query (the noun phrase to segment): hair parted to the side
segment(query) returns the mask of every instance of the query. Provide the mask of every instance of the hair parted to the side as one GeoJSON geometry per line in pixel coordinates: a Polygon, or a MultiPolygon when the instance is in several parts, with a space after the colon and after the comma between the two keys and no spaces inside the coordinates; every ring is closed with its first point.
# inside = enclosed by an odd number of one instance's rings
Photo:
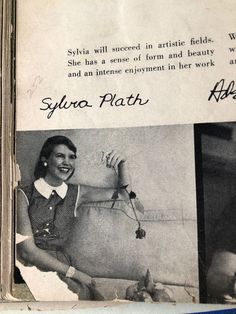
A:
{"type": "MultiPolygon", "coordinates": [[[[48,138],[43,145],[37,162],[35,167],[34,174],[35,178],[38,179],[46,176],[47,171],[47,167],[44,166],[44,162],[42,158],[48,159],[50,156],[55,146],[60,145],[64,145],[66,146],[72,151],[76,154],[77,150],[76,146],[73,143],[70,139],[64,136],[59,135],[48,138]]],[[[72,172],[72,174],[70,177],[74,174],[72,172]]]]}

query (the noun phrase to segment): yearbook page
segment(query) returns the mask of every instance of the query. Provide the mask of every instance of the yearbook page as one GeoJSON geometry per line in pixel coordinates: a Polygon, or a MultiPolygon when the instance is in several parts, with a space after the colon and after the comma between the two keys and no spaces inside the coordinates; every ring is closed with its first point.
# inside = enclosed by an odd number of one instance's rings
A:
{"type": "Polygon", "coordinates": [[[232,0],[187,1],[97,0],[80,1],[72,0],[17,0],[16,5],[16,128],[15,154],[16,166],[14,220],[15,255],[12,296],[18,300],[41,301],[107,301],[168,303],[235,303],[235,248],[234,241],[236,214],[235,205],[236,101],[235,71],[236,61],[236,3],[232,0]]]}

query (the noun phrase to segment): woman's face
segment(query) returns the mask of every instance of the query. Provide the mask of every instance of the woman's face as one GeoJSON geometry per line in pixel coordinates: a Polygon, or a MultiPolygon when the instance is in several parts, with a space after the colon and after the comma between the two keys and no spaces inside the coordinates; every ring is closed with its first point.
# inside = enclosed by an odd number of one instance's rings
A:
{"type": "Polygon", "coordinates": [[[74,152],[69,149],[66,145],[61,144],[54,147],[54,148],[48,159],[42,160],[47,162],[47,172],[45,178],[46,182],[53,186],[57,186],[61,184],[62,182],[67,180],[71,175],[73,172],[75,168],[75,162],[76,156],[74,152]]]}

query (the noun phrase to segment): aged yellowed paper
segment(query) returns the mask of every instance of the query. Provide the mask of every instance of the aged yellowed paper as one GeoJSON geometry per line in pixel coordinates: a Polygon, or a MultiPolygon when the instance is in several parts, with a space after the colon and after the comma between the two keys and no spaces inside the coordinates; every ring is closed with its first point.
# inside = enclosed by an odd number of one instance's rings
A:
{"type": "Polygon", "coordinates": [[[60,128],[121,127],[222,121],[234,121],[236,110],[233,95],[234,88],[230,86],[228,96],[218,101],[219,89],[226,90],[232,80],[235,67],[235,2],[228,0],[223,2],[214,0],[206,1],[149,1],[147,5],[142,1],[113,1],[108,4],[103,1],[52,1],[45,0],[33,1],[18,1],[17,15],[17,97],[17,130],[54,129],[60,128]],[[216,89],[216,93],[208,100],[216,83],[225,80],[216,89]]]}
{"type": "MultiPolygon", "coordinates": [[[[216,272],[210,261],[218,260],[210,233],[214,229],[212,207],[222,186],[226,186],[222,202],[217,208],[215,216],[219,217],[229,195],[234,194],[234,180],[225,180],[229,173],[234,176],[232,155],[235,150],[236,89],[234,76],[236,63],[235,50],[236,36],[235,1],[169,1],[104,1],[22,0],[17,2],[16,45],[16,159],[20,172],[16,210],[17,255],[16,265],[27,294],[32,299],[41,301],[76,300],[108,300],[121,299],[150,302],[214,302],[216,297],[226,302],[233,300],[234,290],[207,293],[207,270],[216,272]],[[224,164],[223,173],[218,169],[224,164]]],[[[230,274],[230,285],[234,275],[230,274]]]]}

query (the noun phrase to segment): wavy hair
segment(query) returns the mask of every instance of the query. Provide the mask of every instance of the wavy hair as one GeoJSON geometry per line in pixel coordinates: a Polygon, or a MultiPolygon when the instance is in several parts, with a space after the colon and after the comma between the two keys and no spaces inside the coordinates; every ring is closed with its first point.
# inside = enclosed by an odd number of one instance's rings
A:
{"type": "MultiPolygon", "coordinates": [[[[77,150],[76,146],[73,143],[70,139],[64,136],[58,135],[48,138],[43,145],[37,162],[35,167],[34,174],[35,178],[38,179],[42,177],[44,178],[45,177],[47,172],[47,169],[44,165],[44,161],[43,163],[42,158],[48,159],[53,151],[55,146],[60,145],[64,145],[66,146],[72,151],[76,154],[77,150]]],[[[74,174],[72,173],[68,179],[74,174]]]]}

